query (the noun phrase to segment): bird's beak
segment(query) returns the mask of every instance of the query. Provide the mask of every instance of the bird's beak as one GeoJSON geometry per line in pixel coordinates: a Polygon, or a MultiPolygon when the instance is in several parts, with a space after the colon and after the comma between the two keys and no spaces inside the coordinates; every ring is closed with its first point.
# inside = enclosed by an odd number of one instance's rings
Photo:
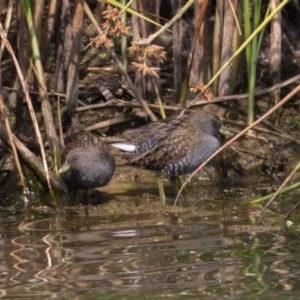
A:
{"type": "Polygon", "coordinates": [[[60,169],[58,172],[60,174],[67,172],[70,168],[70,165],[67,163],[65,163],[60,169]]]}
{"type": "Polygon", "coordinates": [[[227,137],[231,137],[234,135],[228,131],[224,126],[222,126],[219,131],[221,134],[227,137]]]}

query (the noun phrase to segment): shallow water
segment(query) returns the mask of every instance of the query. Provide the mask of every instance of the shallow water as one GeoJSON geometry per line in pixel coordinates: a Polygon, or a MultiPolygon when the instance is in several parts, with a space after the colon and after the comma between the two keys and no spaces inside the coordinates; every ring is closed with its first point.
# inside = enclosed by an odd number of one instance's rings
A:
{"type": "MultiPolygon", "coordinates": [[[[24,210],[24,198],[11,196],[1,206],[0,243],[0,298],[9,299],[219,299],[300,299],[300,238],[297,230],[292,227],[286,227],[284,219],[273,211],[268,211],[262,219],[260,215],[261,207],[250,204],[245,200],[266,193],[270,184],[243,184],[233,187],[220,186],[215,183],[201,182],[193,183],[189,189],[187,198],[181,207],[173,207],[174,198],[170,198],[166,205],[162,205],[157,198],[148,195],[157,191],[152,181],[145,189],[141,182],[129,187],[125,182],[107,186],[104,204],[93,206],[69,206],[61,205],[55,210],[42,206],[42,199],[46,195],[35,195],[31,209],[24,210]]],[[[278,207],[286,205],[283,198],[278,203],[278,207]]]]}

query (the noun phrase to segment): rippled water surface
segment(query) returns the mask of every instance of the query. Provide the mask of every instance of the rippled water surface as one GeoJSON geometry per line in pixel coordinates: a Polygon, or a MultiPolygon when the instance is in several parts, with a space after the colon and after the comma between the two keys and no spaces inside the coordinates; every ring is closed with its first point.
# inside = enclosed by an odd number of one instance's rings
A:
{"type": "Polygon", "coordinates": [[[208,185],[202,187],[195,184],[190,190],[187,199],[182,206],[173,208],[171,199],[163,206],[156,197],[148,197],[138,186],[131,191],[117,192],[111,187],[108,192],[106,203],[95,206],[70,206],[60,205],[56,211],[41,207],[36,199],[36,205],[25,211],[22,199],[12,199],[1,207],[0,248],[0,298],[7,299],[260,299],[300,299],[300,238],[296,229],[292,227],[287,228],[282,217],[273,211],[268,211],[263,219],[260,215],[261,207],[247,203],[244,199],[255,194],[252,187],[245,189],[226,189],[208,185]]]}

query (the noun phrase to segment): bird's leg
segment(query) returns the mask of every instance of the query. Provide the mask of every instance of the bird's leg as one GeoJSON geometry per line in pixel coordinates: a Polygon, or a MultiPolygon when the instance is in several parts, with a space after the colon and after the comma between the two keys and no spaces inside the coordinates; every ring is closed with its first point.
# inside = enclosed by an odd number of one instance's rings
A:
{"type": "Polygon", "coordinates": [[[160,198],[163,205],[165,205],[166,199],[166,198],[163,185],[161,175],[158,171],[156,175],[157,178],[157,182],[159,191],[160,198]]]}
{"type": "MultiPolygon", "coordinates": [[[[183,181],[181,177],[177,176],[174,176],[170,178],[173,186],[176,192],[176,194],[178,194],[183,184],[183,181]]],[[[185,197],[187,194],[187,187],[185,186],[182,192],[182,193],[185,197]]]]}
{"type": "Polygon", "coordinates": [[[78,199],[77,195],[78,197],[78,191],[74,189],[70,189],[72,190],[69,190],[69,194],[70,204],[78,203],[77,202],[77,197],[78,199]]]}

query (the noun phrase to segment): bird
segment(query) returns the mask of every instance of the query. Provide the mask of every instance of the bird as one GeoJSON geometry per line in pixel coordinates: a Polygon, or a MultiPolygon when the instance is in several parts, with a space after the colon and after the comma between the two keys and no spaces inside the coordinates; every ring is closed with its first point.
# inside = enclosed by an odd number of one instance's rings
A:
{"type": "Polygon", "coordinates": [[[61,177],[68,188],[69,194],[73,196],[77,201],[77,191],[83,189],[84,191],[85,201],[87,196],[87,190],[104,186],[110,182],[115,170],[115,161],[108,148],[104,143],[102,143],[99,137],[84,130],[80,130],[77,132],[66,138],[66,146],[62,154],[62,158],[63,164],[59,171],[61,177]]]}
{"type": "MultiPolygon", "coordinates": [[[[113,143],[110,145],[126,153],[123,155],[131,165],[136,165],[149,170],[153,170],[167,175],[172,178],[182,175],[188,174],[194,171],[209,157],[220,147],[219,131],[222,125],[221,120],[216,116],[203,114],[201,111],[196,111],[187,116],[183,115],[177,118],[168,118],[150,123],[139,128],[125,131],[122,135],[126,142],[113,143]]],[[[160,196],[163,202],[165,201],[165,195],[161,191],[160,183],[158,181],[160,190],[160,196]]]]}

